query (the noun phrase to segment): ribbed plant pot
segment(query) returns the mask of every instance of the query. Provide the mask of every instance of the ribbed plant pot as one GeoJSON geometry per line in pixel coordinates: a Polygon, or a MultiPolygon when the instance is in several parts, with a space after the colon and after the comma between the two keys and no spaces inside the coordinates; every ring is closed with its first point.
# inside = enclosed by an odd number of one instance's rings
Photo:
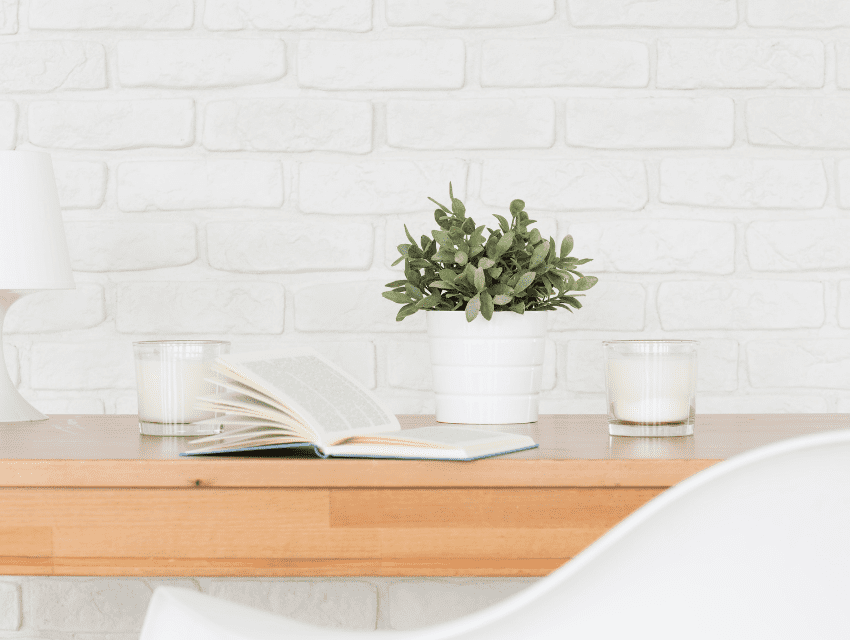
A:
{"type": "Polygon", "coordinates": [[[503,424],[535,422],[538,418],[539,397],[541,388],[548,311],[533,311],[520,314],[506,311],[494,313],[490,322],[479,315],[472,323],[467,322],[464,311],[430,311],[426,311],[436,406],[436,420],[440,422],[470,424],[503,424]]]}

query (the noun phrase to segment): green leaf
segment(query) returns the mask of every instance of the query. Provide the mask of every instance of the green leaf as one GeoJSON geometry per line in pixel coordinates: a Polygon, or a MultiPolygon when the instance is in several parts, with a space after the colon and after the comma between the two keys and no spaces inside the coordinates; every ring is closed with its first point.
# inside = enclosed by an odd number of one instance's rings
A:
{"type": "Polygon", "coordinates": [[[391,301],[401,304],[406,304],[410,302],[410,297],[402,293],[393,291],[386,291],[382,292],[382,296],[391,301]]]}
{"type": "Polygon", "coordinates": [[[571,296],[563,297],[564,302],[572,306],[577,309],[582,308],[582,304],[576,298],[571,296]]]}
{"type": "Polygon", "coordinates": [[[480,292],[481,306],[481,313],[484,318],[489,321],[492,317],[494,310],[494,302],[492,298],[488,292],[484,291],[480,292]]]}
{"type": "Polygon", "coordinates": [[[525,206],[525,202],[519,199],[515,199],[510,204],[510,212],[513,214],[518,214],[524,210],[525,206]]]}
{"type": "Polygon", "coordinates": [[[426,297],[420,300],[416,304],[416,309],[428,309],[433,307],[440,303],[441,299],[439,292],[437,292],[426,297]]]}
{"type": "Polygon", "coordinates": [[[450,236],[449,232],[442,230],[433,230],[432,234],[435,240],[442,246],[447,246],[454,247],[454,241],[450,236]]]}
{"type": "Polygon", "coordinates": [[[525,303],[521,301],[520,301],[510,307],[510,310],[517,313],[522,314],[524,313],[525,309],[525,303]]]}
{"type": "Polygon", "coordinates": [[[431,288],[448,289],[453,290],[457,288],[454,284],[440,280],[438,280],[433,282],[429,285],[431,288]]]}
{"type": "Polygon", "coordinates": [[[508,233],[510,226],[507,220],[502,216],[494,213],[494,217],[499,221],[499,225],[503,233],[508,233]]]}
{"type": "Polygon", "coordinates": [[[417,300],[422,299],[423,295],[422,291],[417,287],[408,282],[405,286],[405,290],[409,298],[413,298],[417,300]]]}
{"type": "Polygon", "coordinates": [[[470,299],[466,306],[465,312],[467,321],[471,322],[478,316],[481,307],[481,303],[480,294],[476,294],[473,298],[470,299]]]}
{"type": "Polygon", "coordinates": [[[575,262],[575,264],[576,266],[585,264],[593,260],[591,259],[582,259],[575,262]]]}
{"type": "Polygon", "coordinates": [[[447,214],[452,215],[452,211],[450,210],[446,207],[429,196],[428,199],[438,206],[441,210],[447,214]]]}
{"type": "Polygon", "coordinates": [[[463,232],[468,235],[472,234],[475,230],[475,226],[473,218],[466,218],[461,226],[463,232]]]}
{"type": "Polygon", "coordinates": [[[508,231],[497,243],[495,248],[495,252],[496,256],[500,256],[504,254],[512,246],[514,239],[514,231],[508,231]]]}
{"type": "Polygon", "coordinates": [[[393,262],[391,266],[394,266],[405,260],[405,256],[401,256],[393,262]]]}
{"type": "Polygon", "coordinates": [[[573,237],[570,235],[566,235],[563,239],[561,244],[560,251],[560,257],[563,258],[567,257],[572,250],[574,245],[573,237]]]}
{"type": "Polygon", "coordinates": [[[466,253],[462,251],[457,251],[454,255],[454,261],[461,266],[465,265],[468,261],[468,257],[466,253]]]}
{"type": "Polygon", "coordinates": [[[492,298],[495,305],[504,305],[509,303],[513,299],[513,295],[502,294],[498,294],[492,298]]]}
{"type": "Polygon", "coordinates": [[[399,287],[403,287],[407,282],[406,280],[397,280],[386,284],[385,286],[391,288],[399,287]]]}
{"type": "Polygon", "coordinates": [[[416,242],[410,233],[405,223],[404,226],[405,233],[407,237],[414,246],[416,245],[416,242]]]}
{"type": "Polygon", "coordinates": [[[528,271],[521,275],[513,289],[517,293],[523,291],[532,284],[537,275],[534,271],[528,271]]]}
{"type": "Polygon", "coordinates": [[[533,252],[531,259],[528,265],[528,269],[533,269],[542,263],[549,252],[550,242],[546,241],[536,247],[533,252]]]}
{"type": "Polygon", "coordinates": [[[435,220],[441,228],[448,229],[450,225],[449,219],[441,209],[437,209],[434,214],[435,220]]]}
{"type": "Polygon", "coordinates": [[[485,288],[485,278],[483,269],[479,268],[475,269],[473,283],[477,291],[480,292],[485,288]]]}
{"type": "Polygon", "coordinates": [[[541,241],[541,235],[538,229],[533,229],[530,233],[528,242],[534,245],[541,241]]]}
{"type": "Polygon", "coordinates": [[[478,267],[482,269],[488,269],[494,266],[495,262],[491,259],[484,257],[478,260],[478,267]]]}
{"type": "Polygon", "coordinates": [[[406,258],[409,256],[410,246],[409,244],[398,244],[397,249],[402,256],[406,258]]]}
{"type": "Polygon", "coordinates": [[[454,283],[458,275],[456,272],[450,269],[443,269],[438,272],[440,277],[444,282],[454,283]]]}
{"type": "Polygon", "coordinates": [[[433,257],[433,261],[438,262],[454,262],[455,253],[453,251],[440,249],[433,257]]]}
{"type": "Polygon", "coordinates": [[[415,305],[411,303],[403,306],[399,311],[396,317],[396,321],[401,321],[408,316],[411,315],[417,311],[417,309],[415,305]]]}
{"type": "Polygon", "coordinates": [[[579,291],[583,291],[587,290],[591,288],[598,282],[598,278],[593,276],[585,276],[577,279],[575,286],[575,290],[579,291]]]}
{"type": "Polygon", "coordinates": [[[453,213],[458,217],[463,218],[465,217],[466,210],[464,205],[459,199],[451,197],[453,198],[451,200],[453,213]]]}
{"type": "Polygon", "coordinates": [[[502,267],[494,267],[487,270],[488,274],[495,279],[499,277],[502,273],[503,269],[502,267]]]}

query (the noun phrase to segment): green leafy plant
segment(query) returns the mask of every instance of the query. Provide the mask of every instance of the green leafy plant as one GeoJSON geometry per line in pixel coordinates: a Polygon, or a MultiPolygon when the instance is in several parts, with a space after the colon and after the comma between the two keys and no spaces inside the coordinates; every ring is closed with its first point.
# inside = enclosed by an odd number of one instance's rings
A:
{"type": "Polygon", "coordinates": [[[384,297],[402,305],[396,319],[400,321],[421,309],[446,310],[464,310],[469,323],[480,314],[489,321],[495,311],[511,311],[522,314],[527,311],[582,308],[576,292],[588,290],[598,282],[596,277],[583,275],[575,268],[591,260],[570,257],[574,240],[569,234],[561,241],[559,254],[553,238],[544,239],[538,230],[530,227],[534,222],[524,210],[525,202],[517,199],[510,203],[511,222],[501,215],[494,215],[500,225],[484,234],[485,226],[477,226],[460,200],[454,197],[450,182],[449,189],[451,209],[430,198],[439,207],[433,215],[440,228],[432,231],[432,237],[423,234],[418,245],[405,225],[405,232],[410,243],[397,245],[401,255],[392,266],[404,261],[405,279],[388,283],[389,291],[382,292],[384,297]]]}

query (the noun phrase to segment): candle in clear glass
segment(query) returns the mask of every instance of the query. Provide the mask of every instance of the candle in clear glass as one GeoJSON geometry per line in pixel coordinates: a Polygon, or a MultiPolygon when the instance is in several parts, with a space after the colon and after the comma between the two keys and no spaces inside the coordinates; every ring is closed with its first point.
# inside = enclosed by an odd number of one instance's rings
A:
{"type": "Polygon", "coordinates": [[[627,340],[605,342],[605,369],[609,419],[609,433],[613,435],[658,436],[692,434],[695,411],[696,366],[696,341],[680,340],[627,340]]]}
{"type": "Polygon", "coordinates": [[[214,417],[215,413],[198,410],[195,406],[198,396],[211,395],[217,393],[217,385],[204,380],[213,376],[212,365],[216,357],[229,352],[230,343],[225,341],[189,340],[151,341],[134,343],[140,426],[141,433],[148,435],[203,435],[221,430],[211,425],[194,425],[198,421],[214,417]]]}

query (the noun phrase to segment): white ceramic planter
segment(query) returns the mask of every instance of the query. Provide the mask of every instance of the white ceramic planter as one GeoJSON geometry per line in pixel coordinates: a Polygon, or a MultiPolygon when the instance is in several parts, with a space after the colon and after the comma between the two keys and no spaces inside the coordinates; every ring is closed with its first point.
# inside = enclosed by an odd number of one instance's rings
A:
{"type": "Polygon", "coordinates": [[[534,311],[520,315],[512,312],[496,312],[489,322],[479,315],[472,323],[468,323],[464,311],[426,311],[436,405],[436,419],[440,422],[471,424],[502,424],[537,422],[548,311],[534,311]]]}

